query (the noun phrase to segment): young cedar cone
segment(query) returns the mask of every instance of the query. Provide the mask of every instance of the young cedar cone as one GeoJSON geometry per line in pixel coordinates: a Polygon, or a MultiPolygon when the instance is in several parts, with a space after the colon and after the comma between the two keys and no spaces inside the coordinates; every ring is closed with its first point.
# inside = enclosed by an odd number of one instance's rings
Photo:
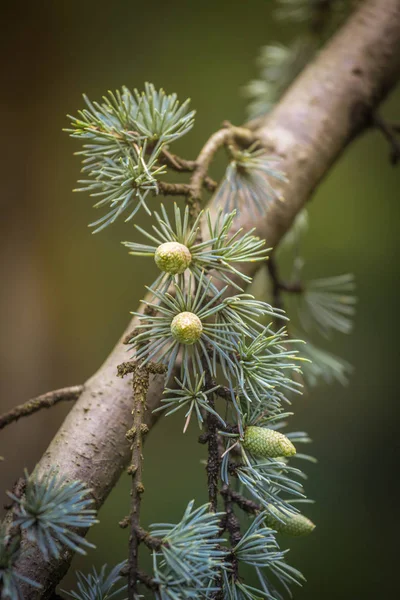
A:
{"type": "Polygon", "coordinates": [[[296,449],[290,440],[283,434],[271,429],[253,426],[249,426],[245,430],[242,444],[244,448],[256,456],[263,458],[275,458],[283,456],[286,457],[292,456],[296,453],[296,449]]]}
{"type": "Polygon", "coordinates": [[[203,328],[201,321],[198,316],[193,313],[185,311],[178,314],[173,318],[171,325],[171,332],[173,337],[179,342],[186,345],[191,345],[197,342],[202,334],[203,328]]]}
{"type": "Polygon", "coordinates": [[[265,520],[266,524],[273,529],[281,533],[296,537],[310,534],[315,528],[315,524],[309,519],[300,513],[294,514],[290,514],[284,513],[271,504],[267,507],[273,515],[269,514],[266,515],[265,520]],[[280,520],[279,520],[272,515],[278,516],[280,520]]]}
{"type": "Polygon", "coordinates": [[[154,259],[157,265],[160,270],[174,275],[183,273],[187,269],[191,262],[192,258],[190,251],[185,245],[177,242],[167,242],[160,245],[155,252],[154,259]]]}

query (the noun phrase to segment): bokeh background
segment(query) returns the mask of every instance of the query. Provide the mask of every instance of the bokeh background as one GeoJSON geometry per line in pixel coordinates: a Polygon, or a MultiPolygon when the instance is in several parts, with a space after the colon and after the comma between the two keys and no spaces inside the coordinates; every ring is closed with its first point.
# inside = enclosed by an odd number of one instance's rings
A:
{"type": "MultiPolygon", "coordinates": [[[[205,139],[226,118],[239,125],[245,119],[245,104],[240,88],[256,74],[255,60],[259,47],[271,41],[289,39],[295,28],[277,26],[270,17],[273,3],[263,0],[186,2],[182,0],[44,1],[34,3],[22,0],[2,7],[0,46],[1,74],[0,286],[1,411],[47,390],[83,382],[97,369],[117,339],[155,270],[146,260],[134,260],[118,242],[134,238],[131,225],[120,222],[94,237],[86,226],[94,217],[89,196],[71,193],[79,173],[79,162],[73,153],[79,146],[61,130],[68,125],[65,115],[82,107],[81,92],[97,100],[105,91],[125,85],[141,87],[146,79],[177,93],[181,99],[190,96],[197,115],[195,128],[176,148],[184,155],[193,158],[205,139]]],[[[307,429],[315,442],[312,450],[320,462],[309,467],[308,493],[317,502],[307,511],[318,526],[313,536],[291,543],[290,561],[305,573],[309,583],[294,594],[297,600],[373,598],[391,596],[398,585],[389,560],[396,554],[399,529],[396,489],[398,474],[398,273],[399,173],[388,164],[388,148],[378,133],[372,132],[352,144],[317,191],[310,205],[311,227],[305,246],[308,274],[323,277],[350,271],[356,274],[359,302],[355,330],[350,337],[335,338],[328,348],[350,361],[356,368],[348,386],[320,387],[295,403],[295,428],[307,429]]],[[[162,420],[146,443],[143,523],[178,520],[189,499],[205,500],[205,477],[195,427],[185,436],[181,434],[182,416],[162,420]]],[[[69,409],[61,405],[11,426],[0,434],[0,454],[6,459],[0,465],[2,498],[25,466],[31,471],[69,409]]],[[[123,477],[100,513],[101,522],[90,534],[98,549],[73,564],[79,570],[124,559],[128,536],[116,524],[128,511],[128,478],[123,477]]],[[[381,111],[386,117],[399,119],[399,92],[393,94],[381,111]]],[[[75,580],[71,573],[61,587],[71,588],[75,580]]],[[[215,175],[221,175],[222,163],[217,163],[215,175]]]]}

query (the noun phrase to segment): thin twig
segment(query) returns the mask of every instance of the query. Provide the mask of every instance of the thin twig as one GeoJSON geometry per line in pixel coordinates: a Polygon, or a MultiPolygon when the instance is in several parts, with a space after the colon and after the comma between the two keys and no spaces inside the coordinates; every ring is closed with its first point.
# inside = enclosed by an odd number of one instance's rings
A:
{"type": "Polygon", "coordinates": [[[28,416],[44,408],[49,408],[62,401],[74,401],[78,399],[84,389],[84,385],[76,385],[48,392],[30,400],[23,404],[19,405],[0,416],[0,430],[24,416],[28,416]]]}
{"type": "Polygon", "coordinates": [[[157,591],[159,587],[155,580],[152,577],[145,573],[139,570],[137,573],[137,577],[139,581],[149,589],[153,591],[157,591]]]}
{"type": "Polygon", "coordinates": [[[187,160],[177,155],[170,152],[164,148],[161,151],[160,162],[168,166],[174,170],[178,172],[193,172],[196,167],[196,161],[191,160],[187,160]]]}
{"type": "MultiPolygon", "coordinates": [[[[161,539],[153,536],[145,529],[139,526],[137,526],[135,530],[139,541],[144,543],[149,549],[159,551],[163,543],[161,539]]],[[[127,516],[119,522],[119,526],[123,529],[126,529],[130,524],[130,516],[127,516]]],[[[163,545],[168,546],[166,543],[163,545]]]]}
{"type": "Polygon", "coordinates": [[[389,145],[390,149],[389,159],[391,164],[395,167],[400,161],[400,141],[397,136],[399,129],[397,125],[393,125],[386,122],[383,118],[376,114],[373,117],[373,123],[376,128],[379,129],[386,139],[389,145]]]}
{"type": "Polygon", "coordinates": [[[130,600],[135,600],[137,592],[138,556],[138,552],[139,538],[135,529],[139,524],[141,497],[144,490],[142,479],[142,443],[143,445],[142,431],[148,386],[149,386],[149,371],[144,367],[138,367],[135,372],[133,378],[133,429],[134,438],[132,446],[132,462],[127,472],[132,476],[131,503],[131,511],[130,520],[131,528],[129,540],[129,564],[128,587],[128,595],[130,600]]]}
{"type": "Polygon", "coordinates": [[[137,525],[136,533],[140,541],[144,543],[148,548],[152,550],[159,551],[162,546],[169,547],[169,544],[165,543],[159,538],[152,536],[148,531],[141,527],[137,525]]]}
{"type": "Polygon", "coordinates": [[[262,507],[256,503],[251,500],[247,499],[246,497],[239,493],[231,489],[226,489],[226,486],[220,492],[223,497],[229,496],[230,500],[236,504],[245,512],[249,514],[256,514],[262,511],[262,507]]]}
{"type": "Polygon", "coordinates": [[[193,221],[201,211],[201,192],[209,167],[214,156],[218,149],[225,145],[235,141],[241,146],[248,147],[255,141],[254,133],[247,129],[242,127],[237,127],[227,124],[227,126],[214,133],[208,140],[200,152],[195,162],[196,164],[191,180],[191,187],[192,193],[188,201],[191,208],[191,214],[193,221]]]}
{"type": "MultiPolygon", "coordinates": [[[[200,441],[200,443],[208,443],[208,453],[206,469],[207,473],[208,489],[209,503],[211,512],[217,512],[218,489],[219,485],[220,469],[221,457],[219,445],[219,434],[218,436],[219,423],[218,419],[211,412],[207,412],[206,423],[206,434],[204,437],[204,442],[200,441]]],[[[203,358],[203,366],[205,375],[204,386],[206,390],[212,388],[214,383],[205,358],[203,358]]],[[[215,410],[215,402],[214,393],[208,395],[208,403],[212,410],[215,410]]]]}
{"type": "MultiPolygon", "coordinates": [[[[232,549],[238,544],[242,536],[241,531],[240,522],[234,511],[230,486],[224,484],[221,490],[221,494],[224,500],[225,515],[225,521],[224,526],[229,535],[229,538],[232,549]]],[[[238,565],[238,561],[233,552],[232,552],[229,558],[231,565],[232,573],[235,580],[239,578],[238,565]]]]}
{"type": "MultiPolygon", "coordinates": [[[[177,172],[185,173],[192,172],[195,170],[197,164],[196,161],[183,159],[183,158],[175,154],[171,153],[168,150],[164,149],[161,152],[161,162],[165,164],[177,172]]],[[[208,191],[213,192],[219,184],[207,175],[204,179],[203,185],[208,191]]]]}
{"type": "MultiPolygon", "coordinates": [[[[139,570],[137,573],[137,579],[140,583],[144,584],[147,588],[153,591],[155,591],[158,589],[158,585],[152,577],[145,573],[139,570]]],[[[120,574],[123,578],[124,577],[128,576],[129,572],[129,566],[128,564],[121,568],[119,575],[120,574]]]]}
{"type": "MultiPolygon", "coordinates": [[[[210,505],[210,511],[215,512],[217,511],[217,504],[220,469],[220,456],[218,442],[218,420],[212,413],[208,412],[206,421],[208,438],[207,440],[208,446],[207,472],[209,501],[210,505]]],[[[215,403],[213,394],[210,394],[208,399],[211,409],[215,410],[215,403]]]]}
{"type": "Polygon", "coordinates": [[[151,363],[143,366],[132,361],[118,366],[118,376],[122,377],[131,372],[133,373],[132,383],[133,397],[133,425],[126,435],[127,439],[132,442],[132,457],[131,464],[128,468],[128,473],[132,476],[131,499],[129,548],[128,599],[133,600],[137,597],[138,565],[138,547],[141,540],[140,535],[140,513],[141,497],[144,491],[144,487],[142,479],[143,463],[142,449],[144,435],[148,432],[148,428],[144,421],[144,415],[146,408],[146,402],[150,373],[157,374],[166,372],[165,366],[151,363]]]}
{"type": "MultiPolygon", "coordinates": [[[[285,308],[281,291],[290,293],[299,294],[303,293],[304,289],[301,282],[286,282],[281,280],[277,263],[274,255],[270,255],[268,261],[264,264],[266,264],[272,285],[272,301],[275,308],[282,310],[285,308]]],[[[280,324],[279,318],[275,320],[280,324]]]]}
{"type": "Polygon", "coordinates": [[[190,196],[191,192],[190,185],[181,183],[158,182],[158,189],[160,194],[167,196],[181,196],[186,197],[190,196]]]}
{"type": "Polygon", "coordinates": [[[217,389],[215,391],[216,395],[223,399],[231,402],[232,400],[232,396],[231,391],[229,387],[223,385],[219,385],[217,389]]]}

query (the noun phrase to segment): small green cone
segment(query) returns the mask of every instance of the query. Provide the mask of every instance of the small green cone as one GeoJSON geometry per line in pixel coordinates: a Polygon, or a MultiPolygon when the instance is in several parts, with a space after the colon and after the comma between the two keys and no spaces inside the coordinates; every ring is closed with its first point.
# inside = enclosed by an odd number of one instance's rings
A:
{"type": "Polygon", "coordinates": [[[253,454],[258,457],[265,458],[289,457],[296,454],[296,450],[293,444],[286,436],[279,432],[271,429],[253,426],[249,426],[245,430],[242,444],[244,448],[253,454]]]}
{"type": "Polygon", "coordinates": [[[315,529],[315,524],[309,519],[300,513],[294,514],[290,514],[284,513],[271,504],[267,508],[285,522],[282,522],[270,514],[266,515],[265,520],[266,524],[273,529],[281,533],[296,537],[308,535],[315,529]]]}
{"type": "Polygon", "coordinates": [[[171,332],[173,337],[179,342],[185,345],[191,345],[195,343],[200,339],[203,329],[201,321],[197,315],[187,311],[179,313],[173,318],[171,324],[171,332]]]}
{"type": "Polygon", "coordinates": [[[154,259],[156,264],[160,270],[172,274],[182,274],[188,267],[191,264],[192,258],[190,251],[185,245],[177,242],[167,242],[160,245],[155,252],[154,259]]]}

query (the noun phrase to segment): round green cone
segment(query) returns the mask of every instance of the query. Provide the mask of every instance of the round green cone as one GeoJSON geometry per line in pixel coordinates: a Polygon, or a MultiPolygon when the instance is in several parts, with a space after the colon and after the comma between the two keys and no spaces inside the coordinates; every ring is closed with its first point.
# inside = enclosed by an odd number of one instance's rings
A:
{"type": "Polygon", "coordinates": [[[249,426],[245,430],[242,444],[244,448],[253,454],[258,457],[265,458],[289,457],[296,454],[296,450],[293,444],[286,436],[279,432],[271,429],[253,426],[249,426]]]}
{"type": "Polygon", "coordinates": [[[158,268],[162,271],[172,274],[182,274],[188,267],[191,264],[192,258],[190,251],[185,245],[177,242],[167,242],[160,245],[155,252],[154,259],[158,268]]]}
{"type": "Polygon", "coordinates": [[[266,524],[273,529],[281,533],[296,537],[308,535],[315,529],[314,523],[309,519],[300,513],[291,515],[282,512],[274,506],[269,505],[268,509],[275,515],[279,516],[282,521],[279,520],[270,514],[266,515],[265,520],[266,524]]]}
{"type": "Polygon", "coordinates": [[[202,323],[198,316],[193,313],[185,311],[180,313],[175,316],[171,323],[171,332],[174,338],[179,342],[186,345],[191,345],[195,343],[200,339],[203,329],[202,323]]]}

